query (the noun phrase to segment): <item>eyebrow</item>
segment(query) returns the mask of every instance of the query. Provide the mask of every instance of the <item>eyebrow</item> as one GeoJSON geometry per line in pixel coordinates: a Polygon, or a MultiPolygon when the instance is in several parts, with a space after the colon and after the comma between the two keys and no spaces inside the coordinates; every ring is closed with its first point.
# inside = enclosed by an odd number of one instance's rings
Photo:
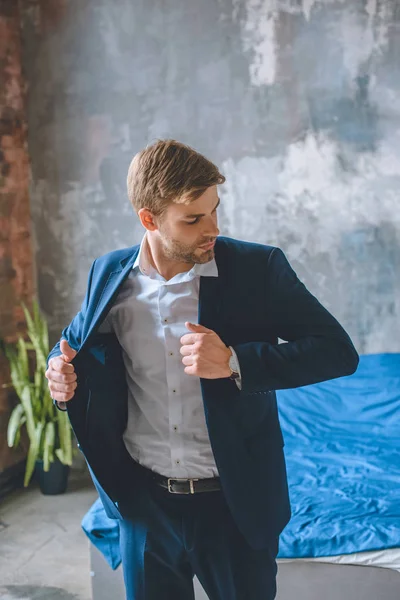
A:
{"type": "MultiPolygon", "coordinates": [[[[205,216],[205,213],[197,214],[190,214],[184,215],[184,218],[197,218],[205,216]]],[[[218,196],[218,201],[216,207],[215,205],[214,211],[219,205],[221,200],[218,196]]]]}

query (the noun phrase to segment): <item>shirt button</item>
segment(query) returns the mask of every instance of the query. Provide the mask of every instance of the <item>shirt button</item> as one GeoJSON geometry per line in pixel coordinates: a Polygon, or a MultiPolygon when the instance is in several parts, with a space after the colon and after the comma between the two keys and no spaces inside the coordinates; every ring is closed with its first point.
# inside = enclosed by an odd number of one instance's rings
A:
{"type": "Polygon", "coordinates": [[[173,427],[174,431],[177,431],[178,429],[178,428],[176,425],[173,427]]]}
{"type": "Polygon", "coordinates": [[[168,319],[164,319],[164,323],[167,323],[168,321],[168,319]]]}
{"type": "Polygon", "coordinates": [[[175,389],[171,390],[174,392],[172,393],[176,393],[176,390],[175,389]]]}
{"type": "Polygon", "coordinates": [[[169,352],[169,355],[172,356],[173,356],[174,353],[173,352],[169,352]]]}
{"type": "Polygon", "coordinates": [[[180,460],[178,458],[176,461],[176,464],[180,464],[180,460]]]}

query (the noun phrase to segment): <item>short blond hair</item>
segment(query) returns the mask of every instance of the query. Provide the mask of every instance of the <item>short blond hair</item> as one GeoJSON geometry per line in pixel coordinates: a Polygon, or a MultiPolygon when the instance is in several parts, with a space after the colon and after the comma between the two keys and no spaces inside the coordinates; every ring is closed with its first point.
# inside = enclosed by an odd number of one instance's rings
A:
{"type": "Polygon", "coordinates": [[[155,215],[161,218],[170,203],[183,204],[189,204],[197,199],[205,192],[208,187],[225,182],[225,178],[212,162],[189,146],[172,139],[159,140],[147,147],[134,156],[128,169],[127,182],[128,197],[136,213],[142,208],[147,208],[155,215]]]}

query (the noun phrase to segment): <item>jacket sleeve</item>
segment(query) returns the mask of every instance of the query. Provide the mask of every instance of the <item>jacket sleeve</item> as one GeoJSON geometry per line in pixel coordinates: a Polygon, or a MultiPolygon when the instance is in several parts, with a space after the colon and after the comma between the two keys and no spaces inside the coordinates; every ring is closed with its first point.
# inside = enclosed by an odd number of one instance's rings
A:
{"type": "MultiPolygon", "coordinates": [[[[89,273],[86,293],[79,312],[75,316],[68,326],[63,329],[61,333],[61,338],[55,345],[50,352],[47,358],[47,369],[51,358],[61,355],[60,344],[61,339],[66,339],[71,348],[77,351],[79,350],[82,341],[83,327],[90,296],[92,279],[96,261],[96,259],[91,265],[89,273]]],[[[58,403],[57,401],[53,399],[54,405],[59,409],[65,411],[65,402],[58,403]]]]}
{"type": "Polygon", "coordinates": [[[266,342],[249,342],[233,346],[238,358],[241,371],[242,393],[248,394],[266,391],[299,387],[352,374],[357,369],[359,357],[347,333],[338,322],[307,289],[294,272],[282,250],[274,248],[270,255],[266,275],[266,280],[269,316],[274,326],[277,336],[286,343],[274,344],[266,342]]]}

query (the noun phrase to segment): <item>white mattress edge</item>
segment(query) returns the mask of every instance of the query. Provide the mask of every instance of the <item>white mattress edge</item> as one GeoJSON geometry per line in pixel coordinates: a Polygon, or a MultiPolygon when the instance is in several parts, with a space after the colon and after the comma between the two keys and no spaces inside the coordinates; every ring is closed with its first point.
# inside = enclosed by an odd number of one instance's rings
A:
{"type": "Polygon", "coordinates": [[[319,562],[339,564],[363,566],[371,566],[385,568],[397,571],[400,573],[400,548],[390,548],[390,549],[371,551],[361,552],[350,554],[331,556],[327,556],[303,558],[277,558],[277,563],[284,562],[319,562]]]}

